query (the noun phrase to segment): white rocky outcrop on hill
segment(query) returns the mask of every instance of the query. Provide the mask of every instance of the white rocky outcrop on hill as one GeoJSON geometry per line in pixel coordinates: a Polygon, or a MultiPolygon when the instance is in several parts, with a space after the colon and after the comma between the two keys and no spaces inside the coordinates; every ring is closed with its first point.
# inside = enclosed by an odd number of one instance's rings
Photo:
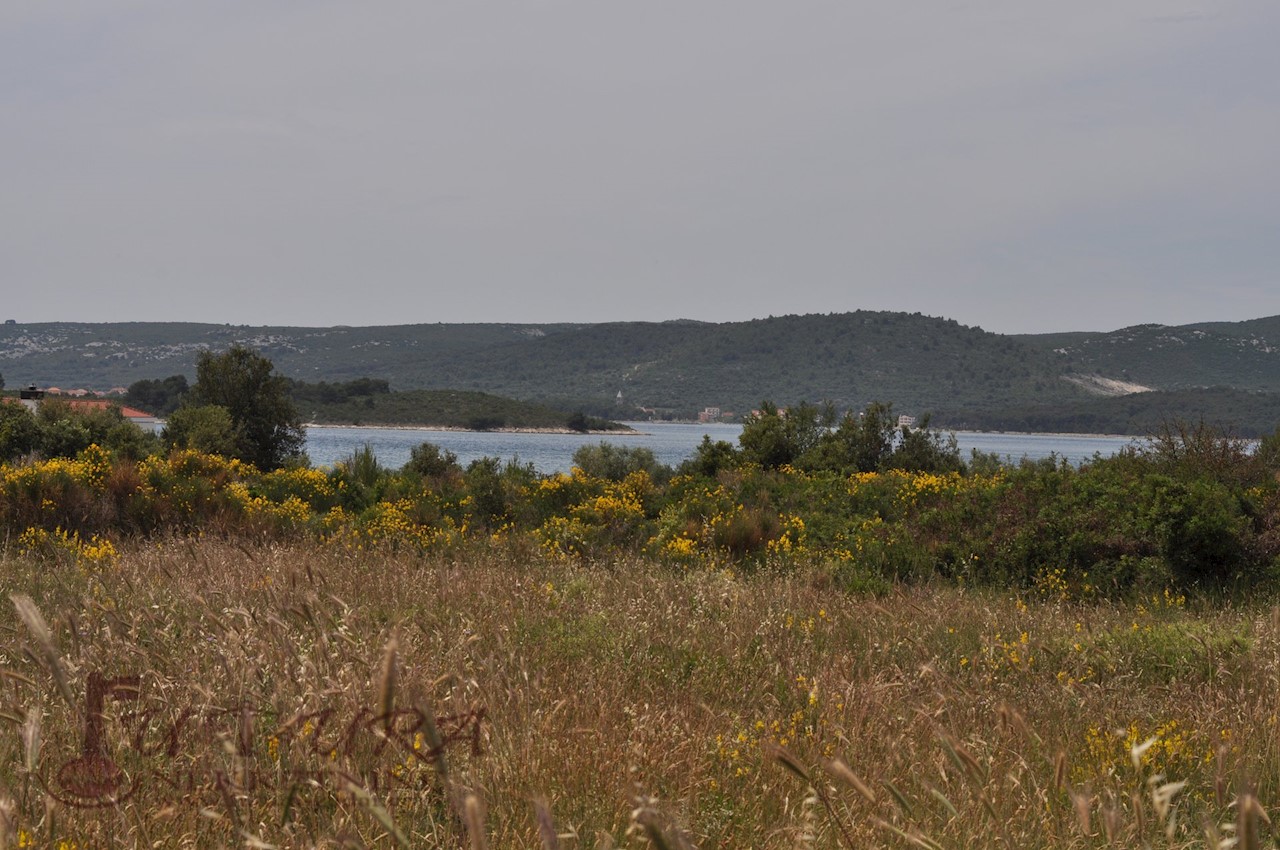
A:
{"type": "Polygon", "coordinates": [[[1094,395],[1105,397],[1115,397],[1153,391],[1155,388],[1131,382],[1109,378],[1099,375],[1067,375],[1062,378],[1068,382],[1076,385],[1094,395]]]}

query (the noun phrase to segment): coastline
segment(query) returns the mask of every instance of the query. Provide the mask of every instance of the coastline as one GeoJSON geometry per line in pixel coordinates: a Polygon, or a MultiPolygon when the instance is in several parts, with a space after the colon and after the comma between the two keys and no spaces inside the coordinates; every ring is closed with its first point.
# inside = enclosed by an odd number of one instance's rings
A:
{"type": "Polygon", "coordinates": [[[1086,438],[1142,440],[1148,440],[1152,437],[1126,434],[1113,434],[1090,432],[1042,432],[962,429],[936,428],[932,429],[945,433],[1018,436],[1064,438],[1086,438]]]}
{"type": "MultiPolygon", "coordinates": [[[[343,423],[322,423],[310,422],[302,424],[304,428],[353,429],[377,429],[411,431],[460,433],[558,434],[563,435],[632,436],[647,436],[653,433],[628,426],[625,430],[602,430],[576,431],[567,428],[537,427],[502,427],[482,430],[450,425],[419,425],[368,423],[359,424],[343,423]]],[[[1001,436],[1096,439],[1144,441],[1151,439],[1150,435],[1146,436],[1089,432],[1050,432],[1028,431],[959,429],[939,427],[931,429],[943,433],[1001,436]]],[[[674,420],[669,423],[654,423],[660,425],[666,424],[695,425],[701,423],[674,420]]]]}
{"type": "Polygon", "coordinates": [[[573,435],[619,435],[623,436],[642,435],[646,433],[630,428],[623,430],[599,430],[577,431],[567,428],[517,427],[501,427],[481,430],[459,426],[437,425],[415,425],[368,423],[358,425],[349,423],[343,424],[316,423],[312,422],[301,425],[305,429],[319,428],[338,429],[372,429],[435,432],[468,433],[552,434],[573,435]]]}

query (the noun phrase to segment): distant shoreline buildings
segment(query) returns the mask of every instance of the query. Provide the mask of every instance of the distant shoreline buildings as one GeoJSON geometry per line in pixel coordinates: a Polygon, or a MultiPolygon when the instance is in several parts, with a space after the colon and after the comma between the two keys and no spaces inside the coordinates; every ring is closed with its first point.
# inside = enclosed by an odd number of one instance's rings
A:
{"type": "Polygon", "coordinates": [[[86,411],[106,410],[111,407],[118,407],[125,418],[136,423],[152,423],[160,421],[153,414],[121,404],[119,399],[127,394],[127,388],[115,387],[106,392],[80,389],[66,391],[56,387],[41,389],[34,385],[20,389],[18,399],[5,398],[6,403],[16,401],[26,407],[34,414],[38,409],[41,402],[46,400],[57,401],[67,405],[73,410],[86,411]]]}

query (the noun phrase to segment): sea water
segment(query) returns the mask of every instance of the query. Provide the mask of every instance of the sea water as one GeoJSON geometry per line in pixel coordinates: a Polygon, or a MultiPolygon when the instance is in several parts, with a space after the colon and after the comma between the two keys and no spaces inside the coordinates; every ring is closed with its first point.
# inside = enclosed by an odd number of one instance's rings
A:
{"type": "MultiPolygon", "coordinates": [[[[704,436],[736,444],[742,425],[629,422],[634,431],[607,434],[488,432],[398,428],[309,426],[306,430],[306,450],[314,466],[333,466],[367,444],[384,467],[399,468],[409,460],[411,448],[428,441],[454,453],[462,465],[486,456],[532,464],[540,473],[569,472],[574,454],[581,446],[606,442],[618,445],[649,448],[660,463],[675,466],[692,456],[704,436]]],[[[968,458],[972,449],[998,455],[1002,460],[1041,459],[1056,456],[1076,465],[1097,455],[1109,456],[1136,442],[1136,438],[1115,436],[955,432],[962,456],[968,458]]]]}

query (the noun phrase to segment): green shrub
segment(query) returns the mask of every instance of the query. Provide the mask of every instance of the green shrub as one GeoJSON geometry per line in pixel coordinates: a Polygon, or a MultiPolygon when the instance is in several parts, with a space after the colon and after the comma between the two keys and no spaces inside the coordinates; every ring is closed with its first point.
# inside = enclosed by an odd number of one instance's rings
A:
{"type": "Polygon", "coordinates": [[[646,447],[631,447],[602,441],[595,445],[585,445],[576,450],[572,459],[574,465],[590,476],[620,482],[633,472],[642,471],[655,481],[664,482],[673,475],[671,468],[658,463],[652,450],[646,447]]]}
{"type": "Polygon", "coordinates": [[[424,442],[411,448],[410,459],[403,467],[403,471],[428,479],[439,479],[461,473],[461,467],[455,454],[431,442],[424,442]]]}
{"type": "Polygon", "coordinates": [[[709,435],[704,435],[694,454],[679,467],[679,474],[712,478],[722,471],[737,468],[742,462],[739,452],[731,443],[724,441],[712,441],[709,435]]]}
{"type": "Polygon", "coordinates": [[[35,451],[40,444],[40,431],[35,418],[24,405],[0,401],[0,461],[9,461],[35,451]]]}
{"type": "Polygon", "coordinates": [[[167,449],[190,449],[206,453],[231,457],[235,456],[237,445],[235,430],[230,414],[225,408],[215,405],[188,405],[176,409],[167,419],[162,434],[162,439],[167,449]]]}
{"type": "Polygon", "coordinates": [[[1177,581],[1186,587],[1219,587],[1249,578],[1257,568],[1246,556],[1252,531],[1238,499],[1224,485],[1211,480],[1180,481],[1166,476],[1152,476],[1145,484],[1143,518],[1145,528],[1156,540],[1177,581]]]}
{"type": "Polygon", "coordinates": [[[381,466],[370,444],[366,444],[336,464],[334,470],[334,479],[340,483],[343,508],[354,511],[363,511],[381,499],[390,480],[390,472],[381,466]]]}

